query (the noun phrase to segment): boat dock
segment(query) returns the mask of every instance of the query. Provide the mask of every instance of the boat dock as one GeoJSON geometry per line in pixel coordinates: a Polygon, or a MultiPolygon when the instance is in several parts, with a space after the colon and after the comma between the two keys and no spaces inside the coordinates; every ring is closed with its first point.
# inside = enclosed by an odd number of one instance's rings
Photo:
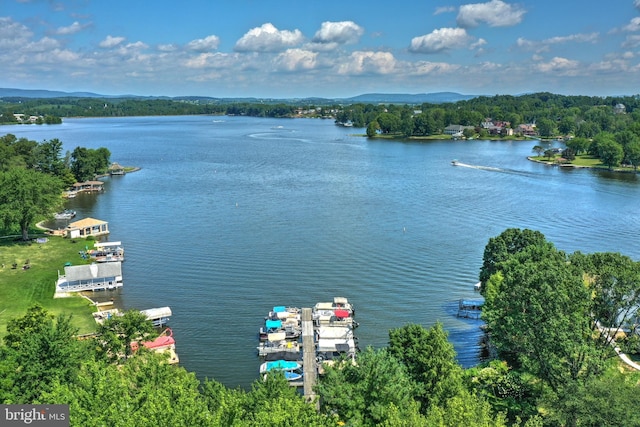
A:
{"type": "Polygon", "coordinates": [[[318,376],[323,374],[323,366],[345,358],[355,360],[358,349],[354,330],[358,325],[353,318],[354,312],[353,308],[346,298],[336,297],[332,302],[318,303],[312,308],[299,308],[279,306],[273,308],[265,319],[265,325],[260,328],[258,354],[265,361],[261,366],[261,374],[265,374],[269,369],[282,371],[292,387],[302,387],[306,399],[311,402],[315,397],[314,389],[318,376]]]}
{"type": "Polygon", "coordinates": [[[482,306],[483,306],[484,302],[482,299],[459,299],[458,310],[457,316],[472,319],[480,319],[482,306]]]}

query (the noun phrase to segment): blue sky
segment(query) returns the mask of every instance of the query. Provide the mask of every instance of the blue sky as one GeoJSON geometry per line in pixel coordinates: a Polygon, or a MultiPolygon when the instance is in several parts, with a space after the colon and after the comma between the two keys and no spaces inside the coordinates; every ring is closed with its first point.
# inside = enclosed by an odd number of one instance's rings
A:
{"type": "Polygon", "coordinates": [[[632,95],[640,93],[640,0],[493,0],[481,2],[416,0],[379,1],[329,0],[199,0],[181,1],[0,0],[0,87],[94,92],[111,95],[198,95],[218,97],[348,97],[366,93],[423,93],[451,91],[467,94],[517,94],[539,91],[570,95],[632,95]]]}

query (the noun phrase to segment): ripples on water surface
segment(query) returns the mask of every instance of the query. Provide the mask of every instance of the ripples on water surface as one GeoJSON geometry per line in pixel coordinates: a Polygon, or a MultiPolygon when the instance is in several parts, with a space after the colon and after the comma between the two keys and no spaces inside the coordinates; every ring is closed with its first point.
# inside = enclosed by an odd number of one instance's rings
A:
{"type": "Polygon", "coordinates": [[[111,240],[123,240],[128,256],[123,268],[125,285],[118,298],[125,308],[172,307],[172,323],[182,364],[202,377],[214,378],[231,387],[249,385],[257,376],[257,328],[273,305],[309,306],[336,296],[346,296],[356,305],[360,346],[386,346],[390,329],[412,322],[429,326],[439,320],[446,326],[462,364],[469,367],[479,360],[479,322],[455,318],[458,298],[475,298],[473,290],[487,240],[509,227],[538,229],[562,251],[617,251],[639,260],[640,192],[637,177],[549,167],[526,161],[537,141],[511,142],[478,141],[410,143],[373,141],[350,134],[363,131],[333,126],[329,121],[200,116],[102,119],[67,119],[62,126],[14,127],[8,131],[37,140],[60,138],[68,151],[78,146],[110,149],[113,161],[143,168],[138,172],[106,180],[104,195],[73,198],[68,205],[82,216],[91,216],[110,221],[111,240]],[[469,167],[451,167],[450,160],[455,158],[469,167]]]}

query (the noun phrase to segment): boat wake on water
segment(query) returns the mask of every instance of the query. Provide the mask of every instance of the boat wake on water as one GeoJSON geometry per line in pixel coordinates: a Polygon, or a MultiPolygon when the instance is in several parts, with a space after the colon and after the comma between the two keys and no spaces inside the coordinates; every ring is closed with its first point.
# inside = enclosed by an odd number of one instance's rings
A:
{"type": "Polygon", "coordinates": [[[467,164],[456,160],[452,162],[452,165],[457,166],[475,169],[488,171],[527,176],[536,176],[537,174],[529,172],[518,170],[502,168],[477,165],[467,164]]]}

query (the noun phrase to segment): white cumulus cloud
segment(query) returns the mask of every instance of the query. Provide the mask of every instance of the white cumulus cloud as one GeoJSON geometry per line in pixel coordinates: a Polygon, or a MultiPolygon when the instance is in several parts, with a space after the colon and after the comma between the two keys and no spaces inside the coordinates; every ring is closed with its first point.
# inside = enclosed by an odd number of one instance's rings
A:
{"type": "Polygon", "coordinates": [[[456,8],[452,6],[446,6],[442,7],[437,7],[434,13],[434,15],[437,15],[445,13],[455,12],[456,10],[456,8]]]}
{"type": "Polygon", "coordinates": [[[27,27],[22,24],[15,22],[9,17],[0,17],[0,48],[4,49],[17,48],[30,40],[33,34],[27,27]]]}
{"type": "Polygon", "coordinates": [[[281,70],[287,71],[310,70],[316,67],[318,53],[307,50],[295,48],[296,49],[289,49],[281,53],[276,57],[275,62],[276,66],[281,70]]]}
{"type": "Polygon", "coordinates": [[[536,69],[541,72],[546,73],[555,73],[561,75],[568,76],[576,75],[579,69],[579,62],[574,60],[569,59],[560,57],[555,57],[548,62],[542,62],[536,65],[536,69]]]}
{"type": "Polygon", "coordinates": [[[460,27],[467,28],[475,27],[483,23],[485,23],[492,27],[507,26],[512,26],[521,22],[526,11],[520,6],[508,4],[501,0],[491,0],[490,2],[484,3],[467,4],[460,7],[457,19],[457,23],[460,27]]]}
{"type": "Polygon", "coordinates": [[[631,19],[630,23],[623,27],[623,30],[626,31],[632,32],[636,32],[640,30],[640,17],[635,17],[631,19]]]}
{"type": "Polygon", "coordinates": [[[47,37],[43,37],[42,39],[25,44],[22,49],[27,52],[44,52],[59,48],[60,44],[57,40],[47,37]]]}
{"type": "Polygon", "coordinates": [[[357,43],[364,32],[364,29],[352,21],[342,21],[340,22],[323,22],[320,29],[315,34],[312,40],[315,43],[320,43],[324,44],[328,43],[347,44],[352,44],[357,43]]]}
{"type": "Polygon", "coordinates": [[[79,32],[88,27],[88,24],[82,25],[84,24],[80,24],[77,20],[70,25],[65,27],[60,27],[56,29],[55,34],[62,35],[68,35],[75,34],[79,32]]]}
{"type": "Polygon", "coordinates": [[[634,49],[640,46],[640,35],[628,35],[622,44],[622,47],[626,49],[634,49]]]}
{"type": "Polygon", "coordinates": [[[204,38],[200,39],[193,40],[186,45],[187,49],[200,52],[215,50],[218,48],[220,41],[219,36],[211,35],[204,38]]]}
{"type": "Polygon", "coordinates": [[[413,65],[411,74],[416,75],[444,74],[452,73],[460,68],[460,66],[456,64],[452,64],[443,62],[438,62],[418,61],[413,65]]]}
{"type": "Polygon", "coordinates": [[[216,53],[206,52],[190,58],[185,61],[184,64],[187,68],[198,69],[209,68],[230,68],[235,66],[235,56],[229,54],[217,52],[216,53]]]}
{"type": "Polygon", "coordinates": [[[338,74],[363,74],[367,73],[378,74],[390,74],[395,70],[396,64],[396,60],[392,54],[388,52],[356,51],[351,53],[348,59],[338,67],[338,74]]]}
{"type": "Polygon", "coordinates": [[[104,40],[99,43],[99,46],[103,48],[112,48],[121,44],[125,39],[125,37],[113,37],[115,36],[108,35],[104,40]]]}
{"type": "Polygon", "coordinates": [[[415,53],[437,53],[446,50],[460,48],[467,46],[473,39],[472,37],[468,35],[465,29],[461,28],[442,28],[435,30],[429,34],[413,38],[410,45],[409,50],[415,53]]]}
{"type": "Polygon", "coordinates": [[[249,31],[237,41],[234,49],[239,52],[249,52],[253,51],[266,52],[274,52],[283,50],[287,48],[292,47],[302,42],[304,38],[301,32],[297,29],[293,31],[283,30],[278,30],[272,23],[266,23],[259,27],[254,28],[249,31]]]}
{"type": "Polygon", "coordinates": [[[521,38],[517,39],[516,45],[523,50],[534,51],[538,53],[549,51],[550,46],[553,45],[567,43],[596,43],[599,37],[599,33],[581,33],[565,36],[558,36],[539,41],[534,41],[521,38]]]}

